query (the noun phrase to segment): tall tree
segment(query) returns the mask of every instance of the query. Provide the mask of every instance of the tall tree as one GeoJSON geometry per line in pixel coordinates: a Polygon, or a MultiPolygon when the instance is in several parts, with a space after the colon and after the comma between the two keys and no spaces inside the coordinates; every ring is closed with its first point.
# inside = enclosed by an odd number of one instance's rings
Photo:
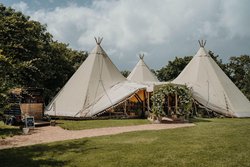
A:
{"type": "Polygon", "coordinates": [[[46,32],[46,27],[35,21],[29,21],[29,17],[25,16],[20,12],[15,12],[13,9],[4,7],[3,5],[0,5],[0,49],[2,50],[2,54],[6,56],[11,62],[12,66],[11,70],[6,72],[6,75],[13,79],[17,85],[32,86],[36,86],[36,80],[40,77],[39,73],[39,69],[35,66],[35,62],[41,59],[45,51],[52,39],[52,36],[46,32]]]}
{"type": "Polygon", "coordinates": [[[11,85],[10,87],[18,86],[19,87],[39,87],[44,88],[47,93],[47,99],[51,98],[60,89],[79,66],[87,57],[87,53],[83,51],[78,51],[70,49],[68,45],[54,41],[51,34],[46,30],[46,26],[39,23],[39,22],[31,20],[29,17],[24,15],[20,12],[17,12],[13,9],[7,8],[0,3],[0,75],[0,80],[2,81],[0,87],[5,89],[3,85],[11,85]]]}

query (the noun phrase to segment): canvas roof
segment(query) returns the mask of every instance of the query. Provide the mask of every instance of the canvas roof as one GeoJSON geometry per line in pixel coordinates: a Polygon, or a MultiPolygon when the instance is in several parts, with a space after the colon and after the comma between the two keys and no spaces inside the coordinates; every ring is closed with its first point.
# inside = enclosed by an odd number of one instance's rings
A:
{"type": "Polygon", "coordinates": [[[146,87],[143,85],[128,81],[123,81],[125,82],[121,82],[113,86],[111,89],[107,90],[106,95],[97,100],[95,104],[90,106],[81,112],[79,114],[80,117],[90,117],[100,113],[105,110],[115,106],[120,103],[128,99],[140,90],[145,90],[146,87]]]}
{"type": "Polygon", "coordinates": [[[179,75],[173,82],[177,84],[185,84],[192,88],[194,98],[200,103],[207,108],[227,116],[238,117],[250,117],[250,103],[248,99],[244,95],[228,77],[216,63],[207,52],[204,47],[205,43],[201,41],[201,46],[196,54],[189,63],[179,75]]]}
{"type": "Polygon", "coordinates": [[[45,113],[49,115],[57,116],[80,117],[91,117],[123,100],[128,96],[136,92],[137,90],[146,88],[143,85],[130,83],[120,72],[112,62],[101,46],[101,39],[96,40],[97,44],[95,48],[91,52],[87,58],[69,80],[56,96],[46,108],[45,113]]]}
{"type": "Polygon", "coordinates": [[[144,57],[144,55],[139,55],[140,59],[136,65],[127,78],[129,80],[141,83],[150,83],[159,82],[159,81],[155,75],[146,64],[143,59],[144,57]]]}

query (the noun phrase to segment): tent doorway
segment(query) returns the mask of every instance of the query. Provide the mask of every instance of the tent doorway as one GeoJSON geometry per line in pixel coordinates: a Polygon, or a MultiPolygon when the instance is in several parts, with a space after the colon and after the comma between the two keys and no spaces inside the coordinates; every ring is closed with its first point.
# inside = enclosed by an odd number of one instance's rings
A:
{"type": "Polygon", "coordinates": [[[117,118],[146,118],[148,112],[147,105],[148,98],[149,98],[146,93],[146,90],[142,89],[144,90],[139,90],[139,91],[135,93],[131,96],[120,103],[108,109],[103,113],[100,115],[98,115],[98,117],[117,118]]]}
{"type": "Polygon", "coordinates": [[[191,92],[187,87],[183,85],[169,84],[164,84],[166,85],[161,85],[155,86],[154,91],[154,92],[151,99],[153,104],[152,107],[152,111],[150,114],[151,119],[156,120],[154,119],[158,119],[162,117],[167,117],[173,119],[188,119],[190,113],[191,113],[193,102],[193,100],[191,92]]]}

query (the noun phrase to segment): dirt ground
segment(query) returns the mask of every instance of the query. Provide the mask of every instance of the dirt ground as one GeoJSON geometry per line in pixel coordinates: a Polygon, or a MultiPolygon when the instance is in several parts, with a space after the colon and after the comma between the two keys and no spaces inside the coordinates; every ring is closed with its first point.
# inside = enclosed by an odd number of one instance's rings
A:
{"type": "Polygon", "coordinates": [[[58,126],[54,126],[38,127],[30,131],[29,134],[25,135],[19,135],[2,139],[0,139],[0,149],[4,149],[9,148],[25,146],[37,144],[46,143],[57,141],[61,141],[66,140],[83,138],[88,137],[100,136],[109,135],[120,134],[120,133],[136,131],[153,130],[170,129],[177,128],[194,126],[194,124],[187,123],[185,124],[150,124],[144,125],[130,126],[118,127],[100,128],[96,129],[80,130],[65,130],[58,126]]]}

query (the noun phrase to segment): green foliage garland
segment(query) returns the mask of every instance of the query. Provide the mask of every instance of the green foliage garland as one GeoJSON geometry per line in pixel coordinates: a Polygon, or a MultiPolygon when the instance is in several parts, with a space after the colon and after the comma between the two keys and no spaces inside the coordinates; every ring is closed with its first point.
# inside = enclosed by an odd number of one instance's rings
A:
{"type": "Polygon", "coordinates": [[[179,103],[177,111],[177,116],[182,116],[180,115],[187,117],[191,111],[192,107],[193,100],[191,91],[187,86],[183,85],[169,84],[167,84],[162,86],[157,90],[156,90],[151,98],[152,102],[153,102],[152,111],[154,115],[158,117],[161,116],[165,116],[164,108],[163,108],[165,101],[165,97],[169,95],[177,94],[178,96],[178,103],[179,103]]]}

